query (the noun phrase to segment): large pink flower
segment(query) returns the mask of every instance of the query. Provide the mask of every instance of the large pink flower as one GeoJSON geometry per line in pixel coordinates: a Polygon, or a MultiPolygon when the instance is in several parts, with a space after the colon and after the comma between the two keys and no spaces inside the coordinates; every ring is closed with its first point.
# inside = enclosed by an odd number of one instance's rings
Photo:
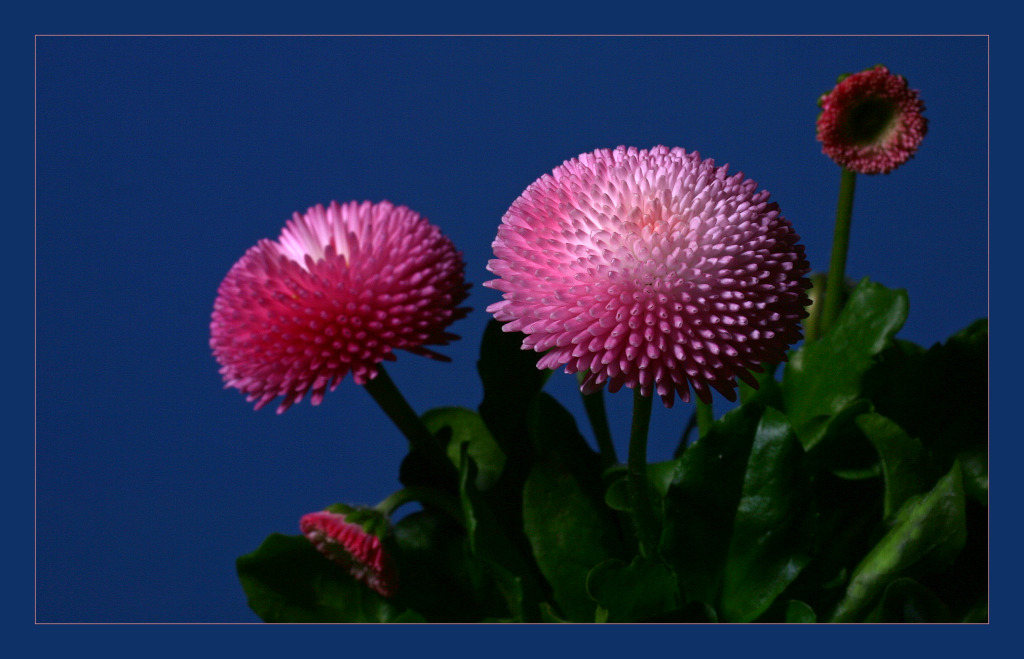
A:
{"type": "Polygon", "coordinates": [[[565,367],[567,372],[590,371],[582,385],[583,392],[596,391],[606,382],[613,393],[623,386],[639,387],[644,396],[656,391],[668,407],[677,395],[688,402],[690,386],[703,401],[711,401],[710,386],[733,401],[736,376],[756,386],[750,371],[761,371],[759,363],[784,361],[786,347],[800,338],[799,320],[805,316],[808,263],[792,227],[757,184],[682,149],[657,146],[648,151],[623,147],[583,154],[562,164],[530,185],[506,212],[493,245],[495,256],[487,268],[500,278],[483,284],[502,292],[503,300],[487,307],[508,331],[525,332],[524,348],[543,353],[538,368],[565,367]]]}
{"type": "Polygon", "coordinates": [[[834,89],[818,99],[822,110],[817,120],[817,138],[823,145],[823,152],[843,167],[855,172],[865,174],[889,173],[914,155],[927,131],[927,120],[922,114],[924,106],[917,91],[909,88],[906,80],[901,76],[891,74],[886,67],[880,65],[842,78],[834,89]]]}
{"type": "Polygon", "coordinates": [[[346,520],[346,515],[354,510],[346,506],[333,506],[340,512],[322,511],[306,514],[300,520],[300,530],[321,553],[350,572],[353,577],[364,583],[384,597],[391,597],[398,588],[397,572],[390,554],[384,549],[380,536],[370,532],[361,525],[346,520]]]}
{"type": "Polygon", "coordinates": [[[279,395],[283,398],[277,410],[279,414],[310,391],[312,404],[319,404],[329,387],[332,391],[350,371],[357,385],[376,377],[381,360],[394,360],[393,351],[400,349],[444,360],[448,359],[423,346],[443,345],[459,337],[444,331],[451,322],[465,316],[469,309],[458,307],[467,295],[461,255],[439,229],[410,209],[388,203],[353,202],[309,208],[305,215],[294,214],[277,241],[262,240],[233,266],[219,288],[211,323],[211,346],[227,386],[239,388],[258,409],[279,395]]]}

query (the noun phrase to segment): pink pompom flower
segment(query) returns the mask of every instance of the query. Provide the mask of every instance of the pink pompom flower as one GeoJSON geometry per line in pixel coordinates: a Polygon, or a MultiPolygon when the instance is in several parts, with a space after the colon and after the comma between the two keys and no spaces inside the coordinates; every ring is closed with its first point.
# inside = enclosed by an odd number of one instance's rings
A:
{"type": "Polygon", "coordinates": [[[817,120],[817,138],[823,145],[823,152],[840,165],[852,171],[863,174],[888,173],[914,156],[927,131],[927,120],[922,114],[925,108],[917,90],[910,89],[905,78],[893,74],[884,66],[880,65],[842,78],[835,88],[821,97],[818,102],[822,110],[817,120]]]}
{"type": "Polygon", "coordinates": [[[307,514],[300,519],[300,530],[319,551],[332,561],[346,569],[356,579],[364,583],[384,597],[392,597],[398,589],[398,577],[394,562],[383,546],[381,536],[388,529],[386,518],[372,510],[357,510],[340,503],[326,510],[307,514]],[[361,514],[365,518],[358,521],[354,518],[361,514]]]}
{"type": "Polygon", "coordinates": [[[220,286],[212,314],[210,343],[226,385],[243,391],[258,410],[277,396],[284,397],[276,410],[281,413],[309,392],[312,405],[319,404],[328,388],[333,390],[350,371],[357,385],[376,377],[380,361],[396,359],[392,352],[399,349],[443,360],[449,359],[423,346],[444,345],[458,337],[445,331],[450,323],[465,316],[469,309],[458,306],[467,296],[462,256],[438,228],[408,208],[383,201],[315,206],[289,220],[277,241],[260,240],[230,270],[220,286]]]}
{"type": "Polygon", "coordinates": [[[525,333],[523,348],[543,352],[538,368],[565,367],[566,372],[589,372],[580,388],[589,394],[607,382],[610,391],[638,387],[644,396],[656,391],[668,407],[677,395],[686,403],[690,386],[701,400],[709,402],[711,387],[733,401],[736,376],[756,387],[751,371],[761,371],[760,363],[784,361],[786,348],[801,337],[799,320],[806,315],[809,264],[793,228],[755,182],[681,149],[658,146],[649,150],[621,147],[586,153],[566,162],[530,185],[505,213],[493,246],[495,257],[487,268],[500,278],[483,284],[503,293],[503,300],[487,307],[506,330],[525,333]]]}

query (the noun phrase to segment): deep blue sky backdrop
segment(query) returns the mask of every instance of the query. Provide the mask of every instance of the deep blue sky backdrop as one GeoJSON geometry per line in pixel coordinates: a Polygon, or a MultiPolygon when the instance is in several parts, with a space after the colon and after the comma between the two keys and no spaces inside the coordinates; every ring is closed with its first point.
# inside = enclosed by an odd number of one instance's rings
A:
{"type": "MultiPolygon", "coordinates": [[[[447,365],[404,353],[388,370],[418,411],[449,404],[475,408],[482,396],[474,366],[488,306],[498,295],[481,286],[498,222],[510,204],[532,180],[579,153],[618,144],[682,146],[742,171],[768,189],[801,235],[814,269],[827,269],[839,172],[814,139],[815,101],[839,75],[883,62],[922,92],[931,128],[917,157],[891,175],[858,178],[848,275],[908,289],[912,308],[901,337],[930,346],[987,313],[987,41],[981,37],[858,38],[850,37],[359,37],[331,38],[39,37],[37,44],[37,350],[37,620],[66,622],[253,621],[234,572],[234,560],[273,532],[296,533],[298,516],[333,502],[374,503],[394,490],[405,441],[361,389],[347,380],[316,409],[305,401],[278,417],[270,407],[256,413],[236,390],[224,390],[208,345],[209,318],[218,284],[234,262],[260,238],[276,238],[291,212],[333,200],[388,200],[414,208],[442,228],[465,254],[474,313],[451,328],[464,339],[442,350],[455,360],[447,365]]],[[[655,406],[650,459],[668,458],[691,407],[679,403],[671,411],[655,406]]],[[[630,400],[628,392],[608,397],[613,432],[624,455],[630,400]]],[[[554,376],[546,388],[575,412],[590,437],[571,376],[554,376]]]]}

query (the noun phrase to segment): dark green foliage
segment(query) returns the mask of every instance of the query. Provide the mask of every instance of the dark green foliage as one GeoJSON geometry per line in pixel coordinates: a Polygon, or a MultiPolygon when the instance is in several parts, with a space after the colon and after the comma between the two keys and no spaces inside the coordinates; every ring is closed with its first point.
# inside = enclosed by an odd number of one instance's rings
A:
{"type": "Polygon", "coordinates": [[[305,537],[273,534],[255,551],[238,559],[237,566],[240,580],[247,595],[250,608],[266,622],[422,622],[425,618],[394,601],[385,599],[355,580],[343,569],[322,556],[305,537]]]}
{"type": "MultiPolygon", "coordinates": [[[[681,445],[674,460],[648,465],[648,477],[662,535],[655,556],[639,557],[629,517],[630,504],[622,465],[605,469],[567,410],[541,390],[549,374],[536,370],[536,353],[520,350],[521,335],[501,332],[498,322],[488,324],[478,365],[485,392],[479,411],[448,407],[429,411],[422,418],[458,473],[458,486],[436,483],[461,507],[462,521],[425,500],[424,509],[399,521],[386,539],[401,575],[398,595],[386,601],[319,554],[304,538],[273,535],[257,551],[238,560],[239,575],[254,611],[267,621],[716,622],[984,622],[988,617],[987,321],[981,319],[930,350],[894,338],[908,314],[907,294],[864,280],[854,290],[831,332],[793,352],[778,381],[773,367],[758,376],[759,389],[740,386],[742,405],[716,420],[702,438],[681,445]]],[[[417,485],[416,459],[411,458],[402,470],[417,485]]]]}

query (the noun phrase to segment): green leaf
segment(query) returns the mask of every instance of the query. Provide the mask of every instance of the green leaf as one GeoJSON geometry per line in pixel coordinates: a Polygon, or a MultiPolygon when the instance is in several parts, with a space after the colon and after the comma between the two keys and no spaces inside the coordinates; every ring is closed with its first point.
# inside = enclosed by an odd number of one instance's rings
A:
{"type": "Polygon", "coordinates": [[[983,506],[988,506],[988,453],[986,449],[974,449],[960,452],[957,458],[964,471],[965,492],[970,498],[983,506]]]}
{"type": "Polygon", "coordinates": [[[929,589],[909,578],[898,578],[888,585],[879,604],[866,620],[868,622],[896,623],[944,623],[955,622],[947,606],[929,589]]]}
{"type": "Polygon", "coordinates": [[[627,479],[623,476],[618,478],[611,482],[605,494],[605,504],[613,510],[621,512],[629,512],[631,509],[627,479]]]}
{"type": "Polygon", "coordinates": [[[461,444],[467,444],[469,454],[478,467],[476,487],[481,490],[487,490],[499,479],[507,459],[478,413],[468,409],[459,407],[442,407],[430,410],[422,416],[423,422],[434,436],[448,429],[450,436],[447,445],[447,455],[454,465],[458,468],[461,452],[461,444]]]}
{"type": "Polygon", "coordinates": [[[664,499],[664,522],[659,552],[674,568],[687,601],[716,603],[736,509],[740,499],[749,454],[763,409],[759,403],[741,405],[715,421],[707,434],[691,445],[678,460],[677,470],[664,499]]]}
{"type": "Polygon", "coordinates": [[[251,609],[265,622],[421,622],[425,619],[417,613],[382,597],[357,581],[344,570],[319,553],[305,537],[272,534],[253,552],[237,559],[237,570],[251,609]]]}
{"type": "Polygon", "coordinates": [[[764,371],[760,373],[754,373],[753,377],[758,384],[757,388],[752,387],[741,380],[739,384],[739,395],[742,403],[746,403],[756,399],[764,404],[780,408],[783,406],[781,386],[775,376],[778,369],[778,364],[763,364],[764,371]]]}
{"type": "Polygon", "coordinates": [[[926,490],[928,482],[924,450],[919,441],[907,435],[897,424],[883,416],[875,413],[857,415],[856,423],[876,449],[881,458],[885,484],[884,515],[887,520],[897,512],[910,497],[926,490]]]}
{"type": "Polygon", "coordinates": [[[979,319],[941,344],[936,344],[926,351],[916,345],[900,341],[881,355],[879,362],[865,377],[865,389],[879,413],[894,421],[910,435],[917,438],[943,471],[948,469],[961,451],[987,449],[988,431],[988,319],[979,319]]]}
{"type": "MultiPolygon", "coordinates": [[[[810,302],[806,309],[809,316],[802,321],[806,342],[811,343],[817,340],[820,328],[824,304],[825,293],[827,285],[827,273],[815,273],[810,276],[812,286],[807,292],[810,302]]],[[[856,286],[856,282],[847,278],[839,297],[839,308],[842,309],[850,295],[856,286]]]]}
{"type": "Polygon", "coordinates": [[[725,569],[721,600],[723,617],[728,621],[749,622],[759,617],[798,575],[808,560],[807,549],[809,537],[807,506],[809,483],[803,469],[803,450],[786,417],[775,409],[767,408],[758,426],[746,468],[741,496],[736,509],[725,569]]]}
{"type": "Polygon", "coordinates": [[[589,622],[594,620],[594,602],[586,595],[585,578],[591,568],[622,551],[616,519],[604,503],[600,473],[600,459],[589,447],[579,433],[571,415],[547,394],[540,394],[531,406],[529,428],[538,458],[526,480],[523,496],[523,523],[537,566],[552,587],[554,599],[564,615],[574,621],[589,622]]]}
{"type": "Polygon", "coordinates": [[[540,607],[541,621],[547,623],[568,623],[572,621],[561,618],[549,602],[541,602],[540,607]]]}
{"type": "Polygon", "coordinates": [[[861,395],[863,377],[874,363],[876,355],[891,344],[892,338],[907,319],[908,299],[905,291],[888,289],[865,278],[857,286],[830,332],[819,340],[793,353],[786,367],[782,382],[782,394],[786,412],[805,448],[810,449],[823,437],[829,418],[842,410],[861,395]]]}
{"type": "Polygon", "coordinates": [[[524,478],[529,460],[530,445],[522,440],[526,434],[525,421],[528,409],[534,398],[541,390],[550,372],[539,370],[536,365],[540,355],[532,350],[526,351],[522,349],[523,334],[516,332],[503,332],[501,323],[492,319],[487,326],[482,340],[480,358],[477,365],[484,389],[484,396],[478,411],[511,464],[512,471],[524,478]]]}
{"type": "Polygon", "coordinates": [[[492,581],[486,575],[482,564],[471,557],[465,531],[446,515],[431,511],[419,511],[406,516],[394,526],[393,540],[395,557],[401,580],[398,596],[404,604],[421,613],[431,622],[472,622],[488,616],[500,616],[506,613],[504,604],[492,581]]]}
{"type": "Polygon", "coordinates": [[[654,617],[679,608],[682,603],[672,570],[664,564],[652,562],[638,556],[629,565],[618,559],[610,559],[594,567],[586,578],[587,593],[607,612],[606,622],[632,622],[654,617]]]}
{"type": "Polygon", "coordinates": [[[552,586],[554,599],[564,614],[572,621],[587,622],[594,620],[594,604],[587,595],[585,585],[586,576],[593,567],[621,551],[615,527],[615,520],[601,503],[592,499],[570,471],[552,461],[543,461],[534,466],[526,482],[523,511],[525,529],[536,561],[543,575],[552,586]]]}
{"type": "Polygon", "coordinates": [[[786,612],[786,623],[815,623],[817,619],[815,612],[809,605],[804,602],[797,600],[790,600],[787,605],[786,612]]]}
{"type": "MultiPolygon", "coordinates": [[[[652,500],[657,501],[665,497],[680,467],[679,458],[671,460],[647,465],[647,475],[651,490],[652,500]]],[[[605,504],[611,509],[622,512],[628,512],[631,508],[631,504],[625,467],[620,470],[616,470],[611,474],[604,498],[605,504]]]]}
{"type": "Polygon", "coordinates": [[[853,573],[843,598],[839,603],[832,618],[834,622],[851,622],[876,599],[889,583],[912,568],[918,571],[947,565],[961,550],[966,540],[965,505],[961,468],[956,462],[950,472],[943,477],[928,494],[910,499],[900,510],[891,529],[861,562],[853,573]]]}
{"type": "Polygon", "coordinates": [[[846,480],[857,480],[876,477],[881,474],[877,452],[854,422],[859,415],[872,411],[870,401],[863,399],[855,399],[832,416],[824,418],[819,440],[807,452],[809,468],[813,472],[829,471],[846,480]]]}
{"type": "Polygon", "coordinates": [[[965,614],[961,620],[964,623],[987,623],[989,620],[987,598],[978,602],[965,614]]]}
{"type": "Polygon", "coordinates": [[[542,598],[539,587],[533,580],[530,567],[516,547],[507,537],[485,498],[476,488],[477,468],[468,453],[468,446],[463,443],[460,462],[460,494],[471,553],[486,565],[507,603],[513,618],[518,621],[534,620],[538,617],[537,605],[542,598]]]}

